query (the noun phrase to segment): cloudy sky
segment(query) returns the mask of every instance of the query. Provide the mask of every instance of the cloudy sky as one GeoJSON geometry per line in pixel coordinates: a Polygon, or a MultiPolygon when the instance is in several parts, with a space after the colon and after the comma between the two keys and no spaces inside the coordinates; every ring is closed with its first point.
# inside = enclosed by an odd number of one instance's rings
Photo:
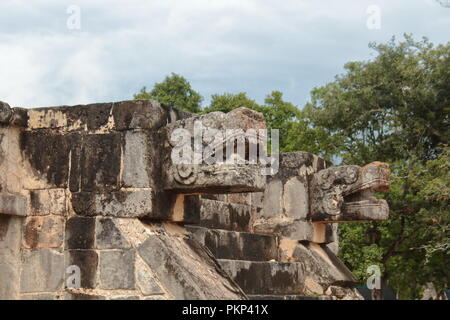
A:
{"type": "Polygon", "coordinates": [[[207,105],[211,94],[228,92],[233,93],[244,91],[259,102],[263,102],[265,95],[274,90],[281,90],[287,99],[302,108],[312,88],[333,80],[334,76],[342,71],[343,64],[349,61],[370,59],[373,54],[367,44],[372,41],[385,42],[395,35],[400,38],[403,33],[413,33],[416,38],[425,36],[437,44],[450,41],[450,8],[444,8],[434,0],[319,0],[117,0],[113,1],[71,0],[0,0],[0,100],[8,102],[12,106],[34,107],[124,100],[129,99],[143,86],[151,87],[173,71],[185,76],[204,97],[207,105]]]}

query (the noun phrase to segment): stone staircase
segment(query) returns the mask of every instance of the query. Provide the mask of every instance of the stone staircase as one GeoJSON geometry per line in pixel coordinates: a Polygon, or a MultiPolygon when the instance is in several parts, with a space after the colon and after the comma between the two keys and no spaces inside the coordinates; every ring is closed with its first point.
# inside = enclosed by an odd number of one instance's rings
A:
{"type": "Polygon", "coordinates": [[[186,229],[191,232],[198,241],[209,249],[223,268],[242,289],[251,300],[297,300],[324,299],[319,296],[305,296],[304,283],[304,273],[302,263],[298,262],[282,262],[280,258],[279,237],[272,234],[260,234],[252,232],[252,223],[254,219],[255,207],[247,204],[231,203],[222,201],[202,198],[199,221],[194,225],[187,225],[186,229]]]}

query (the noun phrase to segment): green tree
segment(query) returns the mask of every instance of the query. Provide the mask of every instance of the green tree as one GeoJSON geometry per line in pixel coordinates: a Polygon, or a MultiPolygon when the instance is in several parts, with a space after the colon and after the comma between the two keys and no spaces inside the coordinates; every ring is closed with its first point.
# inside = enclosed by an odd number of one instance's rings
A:
{"type": "Polygon", "coordinates": [[[259,105],[253,100],[247,97],[247,94],[243,92],[236,94],[227,93],[221,94],[215,94],[211,96],[211,101],[210,106],[204,109],[205,113],[213,112],[215,111],[228,112],[236,108],[242,107],[246,107],[255,110],[259,110],[259,105]]]}
{"type": "Polygon", "coordinates": [[[373,60],[347,63],[345,67],[346,72],[327,85],[312,90],[311,101],[304,109],[304,114],[314,129],[323,129],[340,144],[331,151],[345,163],[362,165],[377,160],[390,163],[392,171],[392,191],[384,196],[390,204],[390,218],[387,222],[343,225],[340,229],[342,258],[361,280],[367,278],[366,269],[368,265],[377,264],[382,268],[384,283],[389,283],[402,298],[419,298],[424,283],[432,282],[441,289],[448,287],[449,279],[448,262],[450,258],[448,248],[449,229],[448,172],[449,111],[450,101],[450,44],[435,46],[426,39],[418,42],[407,35],[403,41],[397,42],[394,38],[386,44],[370,44],[378,54],[373,60]]]}
{"type": "Polygon", "coordinates": [[[134,95],[134,99],[153,99],[158,101],[161,103],[169,105],[177,109],[189,112],[197,113],[201,111],[202,96],[197,91],[193,90],[189,82],[183,77],[177,74],[173,73],[169,76],[167,76],[163,82],[156,83],[151,91],[147,91],[145,86],[141,89],[139,93],[134,95]]]}

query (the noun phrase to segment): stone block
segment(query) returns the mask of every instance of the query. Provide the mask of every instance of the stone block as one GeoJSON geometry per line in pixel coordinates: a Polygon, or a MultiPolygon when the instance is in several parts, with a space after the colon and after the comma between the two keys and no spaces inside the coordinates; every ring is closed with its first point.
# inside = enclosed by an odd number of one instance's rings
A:
{"type": "Polygon", "coordinates": [[[284,212],[286,216],[295,220],[305,220],[309,211],[308,187],[307,183],[304,178],[298,177],[292,177],[285,183],[284,188],[283,196],[284,208],[284,212]]]}
{"type": "Polygon", "coordinates": [[[301,295],[304,291],[304,277],[302,263],[272,262],[258,262],[250,261],[228,260],[218,259],[219,262],[222,267],[243,290],[248,294],[294,294],[301,295]]]}
{"type": "Polygon", "coordinates": [[[151,216],[153,212],[153,203],[154,197],[152,189],[133,189],[131,190],[124,190],[106,193],[82,192],[72,194],[72,205],[74,210],[78,215],[87,216],[103,216],[136,218],[140,217],[151,216]]]}
{"type": "Polygon", "coordinates": [[[126,187],[142,188],[155,187],[155,183],[153,180],[154,171],[159,170],[156,166],[158,163],[158,159],[156,159],[156,153],[157,145],[155,142],[154,133],[144,132],[127,131],[125,134],[125,140],[123,160],[123,186],[126,187]]]}
{"type": "Polygon", "coordinates": [[[48,189],[44,190],[30,190],[30,208],[31,206],[30,214],[38,216],[43,215],[66,215],[67,211],[66,194],[65,189],[48,189]]]}
{"type": "Polygon", "coordinates": [[[29,251],[25,249],[22,253],[21,287],[21,293],[44,292],[49,292],[58,291],[62,289],[65,277],[65,273],[64,254],[61,253],[53,249],[47,248],[29,251]]]}
{"type": "Polygon", "coordinates": [[[252,207],[248,205],[232,203],[228,203],[220,201],[207,199],[201,199],[200,205],[199,220],[196,224],[203,227],[219,229],[223,229],[237,231],[245,231],[247,232],[252,231],[252,224],[254,217],[254,212],[252,207]]]}
{"type": "Polygon", "coordinates": [[[96,221],[96,248],[101,249],[121,249],[130,248],[131,246],[127,239],[125,239],[121,232],[115,224],[113,219],[109,218],[98,218],[96,221]]]}
{"type": "Polygon", "coordinates": [[[0,215],[0,299],[19,299],[20,283],[20,273],[21,257],[20,253],[21,239],[21,234],[23,218],[16,216],[4,215],[0,215]]]}
{"type": "Polygon", "coordinates": [[[95,218],[77,217],[73,217],[68,220],[66,224],[66,247],[69,249],[93,249],[95,241],[95,218]]]}
{"type": "Polygon", "coordinates": [[[268,183],[266,188],[264,192],[263,209],[261,212],[261,216],[265,218],[269,218],[274,217],[283,216],[283,185],[281,180],[274,179],[268,183]]]}
{"type": "Polygon", "coordinates": [[[273,259],[278,260],[278,251],[277,240],[275,236],[258,234],[243,232],[239,232],[223,230],[213,230],[200,227],[186,226],[187,230],[193,233],[197,240],[211,251],[216,258],[221,259],[247,260],[256,261],[268,261],[273,259]]]}
{"type": "Polygon", "coordinates": [[[108,134],[100,134],[84,135],[82,141],[82,148],[80,161],[81,171],[81,191],[116,190],[120,188],[121,157],[123,140],[123,136],[119,133],[112,133],[108,134]]]}
{"type": "Polygon", "coordinates": [[[22,294],[20,298],[22,300],[38,300],[42,301],[59,300],[61,299],[62,295],[57,293],[40,293],[36,294],[22,294]]]}
{"type": "Polygon", "coordinates": [[[69,159],[72,147],[80,143],[80,136],[76,134],[61,135],[58,133],[54,133],[44,130],[39,130],[35,131],[25,131],[21,132],[20,141],[20,146],[26,161],[27,159],[37,179],[43,179],[50,188],[67,188],[70,165],[69,159]]]}
{"type": "Polygon", "coordinates": [[[100,283],[99,288],[104,289],[135,289],[135,250],[122,250],[118,251],[100,251],[100,260],[99,265],[100,277],[99,275],[100,283]]]}
{"type": "Polygon", "coordinates": [[[136,264],[136,280],[137,286],[140,290],[144,296],[157,295],[164,294],[164,290],[160,286],[153,276],[151,271],[148,266],[147,266],[142,262],[136,264]]]}
{"type": "Polygon", "coordinates": [[[24,196],[17,194],[11,194],[2,192],[0,195],[0,214],[13,215],[21,216],[25,216],[29,213],[29,208],[27,200],[24,196]]]}
{"type": "Polygon", "coordinates": [[[143,129],[156,129],[165,125],[168,121],[168,116],[167,112],[157,101],[151,100],[132,100],[128,101],[115,102],[112,113],[114,118],[115,129],[118,130],[143,129]]]}
{"type": "Polygon", "coordinates": [[[95,103],[95,104],[68,106],[64,106],[45,108],[36,108],[28,110],[28,129],[57,129],[64,132],[77,131],[98,131],[105,127],[108,127],[109,119],[113,103],[95,103]]]}
{"type": "Polygon", "coordinates": [[[170,236],[166,234],[154,235],[147,238],[138,249],[139,254],[148,265],[164,287],[176,299],[245,299],[245,296],[241,289],[234,284],[225,273],[221,272],[219,267],[216,261],[210,253],[194,239],[188,239],[178,236],[170,236]]]}
{"type": "Polygon", "coordinates": [[[45,248],[56,248],[62,246],[63,242],[65,218],[58,216],[44,216],[40,217],[30,217],[26,218],[23,233],[23,239],[22,243],[23,247],[28,249],[45,248]]]}
{"type": "Polygon", "coordinates": [[[81,288],[86,289],[90,289],[95,288],[97,284],[98,274],[98,253],[94,250],[68,250],[67,254],[68,256],[68,262],[67,267],[74,265],[80,267],[81,284],[81,288]]]}

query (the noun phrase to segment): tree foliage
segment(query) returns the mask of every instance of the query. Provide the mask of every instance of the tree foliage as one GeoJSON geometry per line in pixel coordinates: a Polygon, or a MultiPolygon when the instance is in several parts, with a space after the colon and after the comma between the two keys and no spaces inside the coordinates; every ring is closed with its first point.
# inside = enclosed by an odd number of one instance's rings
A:
{"type": "Polygon", "coordinates": [[[435,46],[426,39],[416,43],[409,35],[404,40],[397,43],[394,38],[386,44],[370,44],[378,54],[372,61],[352,62],[345,65],[346,73],[337,77],[335,81],[312,91],[312,98],[304,112],[315,128],[322,128],[341,142],[336,150],[344,163],[363,164],[378,160],[390,163],[392,172],[392,183],[390,192],[384,196],[390,205],[390,219],[382,223],[350,224],[341,226],[341,254],[344,260],[362,281],[366,276],[367,265],[378,264],[382,269],[384,282],[395,288],[401,298],[418,298],[425,282],[432,282],[442,290],[449,285],[449,270],[446,266],[450,260],[448,243],[449,235],[448,162],[450,87],[450,45],[435,46]]]}
{"type": "Polygon", "coordinates": [[[161,103],[169,105],[175,108],[189,112],[197,113],[201,111],[202,96],[192,88],[189,82],[183,77],[177,74],[173,73],[171,75],[166,77],[164,81],[160,83],[156,83],[151,91],[147,91],[145,86],[141,89],[139,93],[134,95],[134,99],[153,99],[158,101],[161,103]]]}

